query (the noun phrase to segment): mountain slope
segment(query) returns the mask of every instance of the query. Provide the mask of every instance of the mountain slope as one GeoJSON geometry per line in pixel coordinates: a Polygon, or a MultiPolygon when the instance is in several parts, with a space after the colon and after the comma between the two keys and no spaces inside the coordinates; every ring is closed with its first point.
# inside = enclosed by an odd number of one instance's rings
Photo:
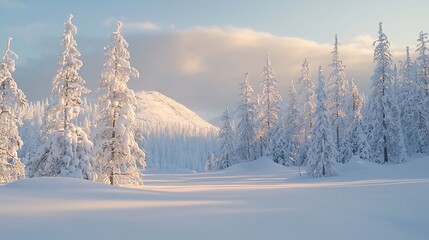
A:
{"type": "Polygon", "coordinates": [[[138,106],[136,110],[136,116],[138,120],[143,122],[143,124],[148,124],[148,126],[159,124],[183,124],[192,126],[198,128],[205,129],[208,131],[217,131],[217,128],[212,125],[201,118],[195,113],[183,105],[164,95],[158,92],[154,91],[141,91],[135,93],[137,101],[138,106]]]}
{"type": "Polygon", "coordinates": [[[148,167],[158,169],[188,169],[198,171],[203,171],[208,152],[213,152],[216,147],[216,138],[218,129],[201,118],[183,105],[164,95],[158,92],[152,91],[143,91],[135,93],[137,101],[136,116],[138,127],[138,134],[145,139],[140,139],[140,145],[146,150],[148,167]]]}

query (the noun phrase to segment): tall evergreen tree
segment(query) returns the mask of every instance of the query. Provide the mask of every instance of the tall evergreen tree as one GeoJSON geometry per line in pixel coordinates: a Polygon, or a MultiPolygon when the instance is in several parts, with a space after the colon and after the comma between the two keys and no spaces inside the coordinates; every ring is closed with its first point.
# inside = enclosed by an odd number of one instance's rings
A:
{"type": "Polygon", "coordinates": [[[314,115],[314,123],[312,126],[312,134],[307,156],[308,157],[307,164],[307,171],[310,176],[315,177],[331,176],[335,174],[334,166],[336,161],[337,150],[332,135],[331,125],[326,105],[327,100],[324,77],[322,73],[322,68],[319,66],[318,86],[316,94],[316,109],[314,115]]]}
{"type": "Polygon", "coordinates": [[[421,88],[424,89],[424,93],[425,93],[427,98],[429,95],[429,46],[428,33],[424,33],[422,30],[419,34],[419,38],[417,39],[418,43],[416,51],[418,55],[416,59],[416,63],[418,71],[418,78],[417,80],[421,88]]]}
{"type": "Polygon", "coordinates": [[[357,87],[354,83],[353,79],[350,79],[349,86],[351,87],[352,101],[353,119],[351,124],[348,130],[348,143],[350,143],[352,154],[359,155],[360,159],[369,160],[370,158],[370,147],[368,143],[367,136],[364,125],[362,119],[361,113],[361,109],[363,105],[363,98],[358,91],[357,87]]]}
{"type": "Polygon", "coordinates": [[[277,85],[278,81],[275,77],[271,64],[270,60],[269,55],[267,55],[266,64],[261,73],[262,77],[261,83],[263,88],[259,110],[259,116],[260,120],[259,133],[258,133],[260,141],[263,156],[266,155],[269,148],[273,141],[272,136],[274,130],[279,120],[280,107],[280,103],[282,100],[278,92],[277,85]]]}
{"type": "Polygon", "coordinates": [[[289,91],[287,105],[286,109],[285,124],[285,140],[286,144],[285,153],[286,157],[284,165],[297,165],[297,160],[299,152],[299,145],[298,140],[300,128],[301,123],[299,118],[300,114],[298,107],[297,97],[297,93],[295,87],[294,81],[292,79],[289,91]]]}
{"type": "Polygon", "coordinates": [[[106,61],[104,64],[104,69],[101,75],[101,81],[99,86],[100,96],[97,103],[97,113],[95,121],[96,128],[92,132],[94,147],[93,155],[94,155],[95,168],[100,182],[108,182],[111,184],[143,184],[142,179],[142,175],[137,165],[143,168],[146,166],[145,159],[145,153],[140,148],[135,140],[135,133],[136,123],[135,118],[136,98],[133,90],[129,89],[127,85],[130,77],[139,77],[139,72],[131,66],[129,61],[130,55],[127,49],[128,44],[121,34],[122,22],[116,21],[116,30],[112,33],[110,45],[105,49],[106,61]]]}
{"type": "Polygon", "coordinates": [[[392,62],[389,48],[390,44],[382,28],[382,22],[379,25],[379,37],[374,43],[375,47],[374,54],[374,61],[376,64],[372,78],[372,89],[370,95],[365,119],[367,123],[368,141],[371,148],[371,160],[380,163],[398,163],[406,161],[407,157],[401,126],[399,123],[397,106],[393,94],[393,88],[392,84],[393,78],[392,62]]]}
{"type": "Polygon", "coordinates": [[[282,117],[280,113],[279,118],[279,119],[274,127],[273,126],[271,137],[271,143],[267,152],[267,156],[273,159],[273,161],[277,163],[285,166],[288,160],[288,156],[286,151],[287,147],[286,136],[286,131],[283,118],[282,117]]]}
{"type": "Polygon", "coordinates": [[[215,156],[214,153],[209,153],[207,157],[206,163],[205,166],[204,171],[207,172],[215,170],[218,170],[219,166],[219,164],[218,160],[215,156]]]}
{"type": "Polygon", "coordinates": [[[314,84],[311,80],[311,76],[310,65],[309,60],[305,59],[302,65],[301,76],[298,81],[297,87],[300,94],[298,100],[298,107],[300,115],[298,119],[301,119],[300,133],[298,138],[299,148],[300,149],[298,158],[297,165],[305,164],[307,158],[307,154],[309,143],[311,139],[311,129],[313,122],[313,116],[315,109],[315,99],[314,84]]]}
{"type": "Polygon", "coordinates": [[[257,111],[256,100],[253,95],[253,90],[248,80],[248,75],[246,72],[245,76],[245,80],[240,84],[241,91],[240,98],[241,99],[238,108],[238,114],[239,122],[236,129],[239,141],[238,140],[237,153],[239,159],[245,161],[251,161],[256,159],[257,136],[256,133],[257,128],[256,124],[257,116],[257,111]]]}
{"type": "Polygon", "coordinates": [[[418,87],[420,101],[417,105],[420,109],[416,109],[418,113],[419,117],[418,126],[419,131],[416,137],[418,139],[417,148],[417,152],[429,152],[428,126],[429,124],[429,45],[428,34],[421,31],[418,40],[417,38],[418,43],[416,51],[418,54],[414,65],[416,70],[414,72],[418,87]]]}
{"type": "Polygon", "coordinates": [[[419,74],[414,63],[412,61],[409,52],[409,46],[406,49],[406,59],[402,64],[399,73],[401,81],[401,90],[397,98],[401,100],[398,105],[401,111],[400,117],[406,145],[409,153],[414,153],[418,152],[421,153],[428,152],[429,142],[429,129],[426,109],[429,102],[424,89],[417,82],[419,74]]]}
{"type": "Polygon", "coordinates": [[[83,64],[78,58],[80,54],[76,47],[77,43],[74,39],[73,35],[77,33],[77,28],[72,22],[73,15],[70,14],[67,18],[62,39],[62,45],[64,49],[60,56],[59,66],[52,85],[53,100],[44,117],[43,137],[44,142],[40,147],[28,166],[29,177],[53,176],[73,177],[87,179],[95,179],[92,169],[90,155],[92,147],[92,143],[88,139],[87,134],[79,127],[74,124],[74,119],[78,116],[82,109],[82,102],[81,95],[90,92],[84,87],[85,81],[78,73],[83,64]]]}
{"type": "Polygon", "coordinates": [[[219,132],[219,138],[218,138],[220,145],[220,151],[218,159],[219,165],[219,169],[223,169],[231,166],[237,163],[237,158],[235,150],[235,140],[233,126],[233,121],[231,116],[227,107],[222,117],[222,126],[219,132]]]}
{"type": "Polygon", "coordinates": [[[18,156],[17,151],[22,147],[23,143],[19,134],[18,128],[22,123],[20,115],[26,104],[26,98],[23,92],[18,87],[12,75],[15,70],[15,60],[19,58],[10,48],[12,38],[8,38],[7,47],[2,59],[0,73],[0,183],[15,181],[24,177],[24,166],[18,156]]]}
{"type": "Polygon", "coordinates": [[[351,152],[348,146],[346,132],[353,117],[353,112],[350,111],[351,97],[345,71],[345,67],[339,55],[339,44],[337,36],[335,34],[334,50],[331,52],[333,60],[330,66],[333,70],[327,82],[327,93],[328,101],[327,105],[331,120],[333,132],[334,132],[334,140],[337,146],[337,150],[341,152],[338,157],[337,161],[344,163],[348,157],[348,152],[351,152]]]}

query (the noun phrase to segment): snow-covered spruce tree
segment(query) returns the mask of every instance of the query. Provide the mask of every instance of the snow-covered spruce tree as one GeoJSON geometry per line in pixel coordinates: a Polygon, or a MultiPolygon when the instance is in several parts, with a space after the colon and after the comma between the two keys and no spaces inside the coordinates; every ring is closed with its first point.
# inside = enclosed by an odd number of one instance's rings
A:
{"type": "Polygon", "coordinates": [[[363,98],[358,91],[357,87],[354,83],[353,78],[349,82],[350,87],[352,96],[352,108],[354,115],[352,122],[348,130],[348,143],[350,143],[352,154],[358,155],[362,159],[369,160],[370,156],[370,147],[367,140],[367,136],[364,125],[362,119],[361,113],[361,109],[363,105],[363,98]]]}
{"type": "Polygon", "coordinates": [[[416,63],[418,71],[418,78],[417,80],[421,88],[424,89],[424,92],[427,98],[429,95],[429,46],[428,33],[424,33],[422,30],[419,34],[419,38],[417,39],[418,43],[416,51],[418,55],[416,59],[416,63]]]}
{"type": "Polygon", "coordinates": [[[393,93],[395,97],[396,95],[396,102],[399,107],[402,99],[399,99],[399,95],[401,94],[402,90],[402,86],[403,84],[402,79],[400,76],[400,69],[398,69],[397,65],[395,62],[393,69],[393,93]]]}
{"type": "Polygon", "coordinates": [[[402,100],[398,103],[401,113],[400,117],[405,141],[408,153],[421,153],[428,152],[429,142],[429,130],[426,110],[429,103],[424,89],[418,83],[418,73],[415,65],[410,58],[409,47],[406,47],[406,59],[401,65],[399,73],[401,85],[400,90],[397,98],[402,100]]]}
{"type": "Polygon", "coordinates": [[[214,153],[209,153],[207,157],[207,159],[204,170],[206,172],[217,170],[219,169],[219,162],[217,158],[216,158],[214,153]]]}
{"type": "Polygon", "coordinates": [[[92,132],[92,138],[94,145],[93,155],[94,157],[94,168],[98,175],[98,181],[113,184],[143,184],[142,179],[142,175],[138,167],[145,168],[145,152],[140,148],[135,140],[135,130],[136,124],[135,116],[136,100],[134,91],[128,88],[127,83],[131,77],[139,77],[139,73],[135,68],[131,67],[129,61],[130,55],[127,49],[128,44],[121,34],[122,22],[116,21],[116,30],[112,33],[110,45],[105,50],[106,57],[99,87],[100,96],[97,103],[97,113],[95,117],[95,128],[92,132]]]}
{"type": "Polygon", "coordinates": [[[274,127],[273,127],[271,135],[272,140],[267,151],[267,156],[271,158],[275,162],[282,165],[286,165],[288,158],[286,151],[287,144],[286,139],[286,131],[283,119],[282,119],[281,115],[279,115],[279,119],[274,127]]]}
{"type": "Polygon", "coordinates": [[[417,152],[429,152],[429,142],[428,137],[427,127],[429,123],[429,46],[428,33],[420,32],[416,51],[418,54],[414,65],[416,69],[414,72],[414,78],[419,88],[420,101],[418,105],[421,108],[417,110],[419,113],[419,118],[418,125],[419,130],[417,152]]]}
{"type": "Polygon", "coordinates": [[[333,139],[331,125],[326,105],[327,99],[326,95],[325,82],[321,67],[319,67],[318,85],[316,93],[316,107],[314,115],[314,123],[312,126],[312,134],[307,156],[307,173],[314,178],[326,176],[331,176],[335,174],[334,166],[336,162],[336,157],[337,153],[336,146],[333,139]]]}
{"type": "Polygon", "coordinates": [[[272,136],[274,129],[277,124],[279,120],[280,107],[280,103],[282,100],[278,92],[277,86],[278,80],[275,79],[275,75],[272,68],[269,56],[267,54],[266,65],[261,72],[262,78],[261,82],[263,89],[259,109],[259,124],[258,137],[261,145],[261,149],[262,155],[266,155],[269,148],[273,141],[272,136]]]}
{"type": "Polygon", "coordinates": [[[300,128],[301,123],[299,118],[300,114],[298,107],[297,98],[297,93],[295,87],[294,81],[292,79],[287,100],[287,105],[285,115],[285,144],[286,142],[285,151],[286,160],[282,163],[287,166],[293,165],[297,165],[297,159],[299,152],[298,144],[298,140],[300,128]]]}
{"type": "Polygon", "coordinates": [[[25,109],[25,113],[21,115],[23,123],[19,128],[20,135],[24,142],[22,148],[18,151],[18,155],[21,159],[25,166],[28,164],[30,157],[34,156],[42,142],[41,139],[40,131],[43,121],[44,112],[46,108],[45,101],[37,101],[32,103],[30,102],[26,105],[25,109]]]}
{"type": "Polygon", "coordinates": [[[374,54],[374,61],[376,64],[372,77],[372,87],[368,103],[365,119],[367,125],[368,141],[371,148],[371,160],[378,163],[400,163],[407,160],[406,150],[402,130],[399,121],[398,110],[393,93],[393,88],[392,83],[393,75],[391,55],[389,50],[390,44],[385,34],[382,29],[382,22],[379,25],[379,37],[374,43],[375,47],[374,54]]]}
{"type": "Polygon", "coordinates": [[[219,131],[219,135],[218,140],[220,144],[220,147],[218,159],[219,165],[219,169],[223,169],[233,165],[237,163],[237,160],[235,144],[235,136],[233,128],[233,121],[229,112],[228,106],[222,116],[222,126],[219,131]]]}
{"type": "Polygon", "coordinates": [[[308,147],[309,142],[311,138],[311,128],[313,119],[313,115],[315,110],[315,99],[314,84],[311,79],[310,63],[306,58],[302,64],[301,75],[297,83],[298,93],[299,91],[298,100],[298,107],[300,115],[299,115],[298,119],[300,119],[301,123],[298,141],[300,151],[297,160],[297,165],[301,165],[305,164],[308,147]]]}
{"type": "Polygon", "coordinates": [[[330,66],[333,70],[327,82],[327,96],[328,100],[327,105],[331,120],[335,144],[336,142],[337,149],[340,153],[338,157],[337,161],[343,163],[348,160],[348,156],[351,151],[348,145],[346,132],[353,118],[353,113],[350,107],[352,101],[344,66],[342,61],[339,56],[339,45],[337,35],[335,35],[334,50],[331,52],[333,60],[330,66]]]}
{"type": "Polygon", "coordinates": [[[257,116],[257,107],[256,100],[253,95],[253,90],[248,80],[248,73],[245,74],[245,79],[240,85],[241,90],[240,99],[239,105],[237,110],[239,122],[237,126],[236,130],[238,137],[237,156],[240,161],[251,161],[256,159],[257,136],[256,134],[257,128],[256,124],[257,116]]]}
{"type": "Polygon", "coordinates": [[[22,125],[20,114],[26,104],[26,98],[23,92],[18,87],[12,75],[15,70],[15,61],[18,57],[10,48],[12,38],[8,38],[7,47],[2,59],[0,73],[0,183],[9,182],[21,179],[24,177],[24,166],[17,155],[17,151],[22,147],[23,143],[19,134],[18,126],[22,125]]]}
{"type": "Polygon", "coordinates": [[[86,133],[79,127],[74,124],[74,120],[79,114],[82,109],[81,103],[82,103],[81,95],[90,92],[84,86],[85,82],[78,72],[84,63],[77,58],[81,55],[76,48],[77,44],[73,36],[77,31],[77,27],[70,22],[74,16],[70,14],[67,18],[62,39],[62,45],[64,49],[60,56],[59,66],[52,85],[52,102],[44,116],[43,137],[43,143],[39,148],[35,156],[31,158],[28,166],[28,173],[29,177],[55,176],[72,177],[92,180],[96,178],[92,171],[91,160],[91,155],[92,143],[88,138],[86,133]]]}

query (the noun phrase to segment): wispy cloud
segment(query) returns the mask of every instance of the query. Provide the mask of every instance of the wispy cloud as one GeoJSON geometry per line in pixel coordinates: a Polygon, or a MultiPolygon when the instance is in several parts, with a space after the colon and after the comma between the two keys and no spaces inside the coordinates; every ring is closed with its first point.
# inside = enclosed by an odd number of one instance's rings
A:
{"type": "Polygon", "coordinates": [[[27,6],[23,3],[16,0],[0,0],[0,9],[22,9],[26,7],[27,6]]]}
{"type": "Polygon", "coordinates": [[[159,25],[152,22],[148,22],[149,21],[145,22],[124,22],[124,28],[138,30],[156,30],[160,29],[160,27],[159,25]]]}
{"type": "Polygon", "coordinates": [[[157,24],[149,21],[137,22],[128,21],[127,22],[126,17],[115,18],[111,17],[111,18],[106,19],[102,22],[103,26],[112,26],[116,21],[117,20],[121,20],[123,23],[123,27],[127,29],[138,30],[157,30],[161,28],[160,25],[157,24]]]}
{"type": "Polygon", "coordinates": [[[125,17],[123,16],[118,18],[112,17],[108,18],[102,21],[102,25],[106,27],[110,27],[110,26],[114,25],[114,24],[117,20],[124,21],[125,19],[125,17]]]}

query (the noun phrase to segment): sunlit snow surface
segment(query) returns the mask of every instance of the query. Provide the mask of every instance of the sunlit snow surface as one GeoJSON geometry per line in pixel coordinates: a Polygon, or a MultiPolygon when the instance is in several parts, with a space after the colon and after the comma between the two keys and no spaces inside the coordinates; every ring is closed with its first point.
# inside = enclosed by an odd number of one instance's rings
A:
{"type": "Polygon", "coordinates": [[[241,164],[222,171],[207,173],[164,173],[147,171],[144,176],[145,186],[131,188],[113,187],[83,180],[62,178],[35,178],[0,186],[0,240],[24,239],[28,240],[43,239],[172,239],[238,239],[360,239],[429,239],[429,157],[416,157],[410,162],[399,165],[379,165],[355,160],[337,168],[340,175],[336,177],[313,179],[299,176],[298,169],[278,166],[267,159],[261,159],[254,162],[241,164]]]}

